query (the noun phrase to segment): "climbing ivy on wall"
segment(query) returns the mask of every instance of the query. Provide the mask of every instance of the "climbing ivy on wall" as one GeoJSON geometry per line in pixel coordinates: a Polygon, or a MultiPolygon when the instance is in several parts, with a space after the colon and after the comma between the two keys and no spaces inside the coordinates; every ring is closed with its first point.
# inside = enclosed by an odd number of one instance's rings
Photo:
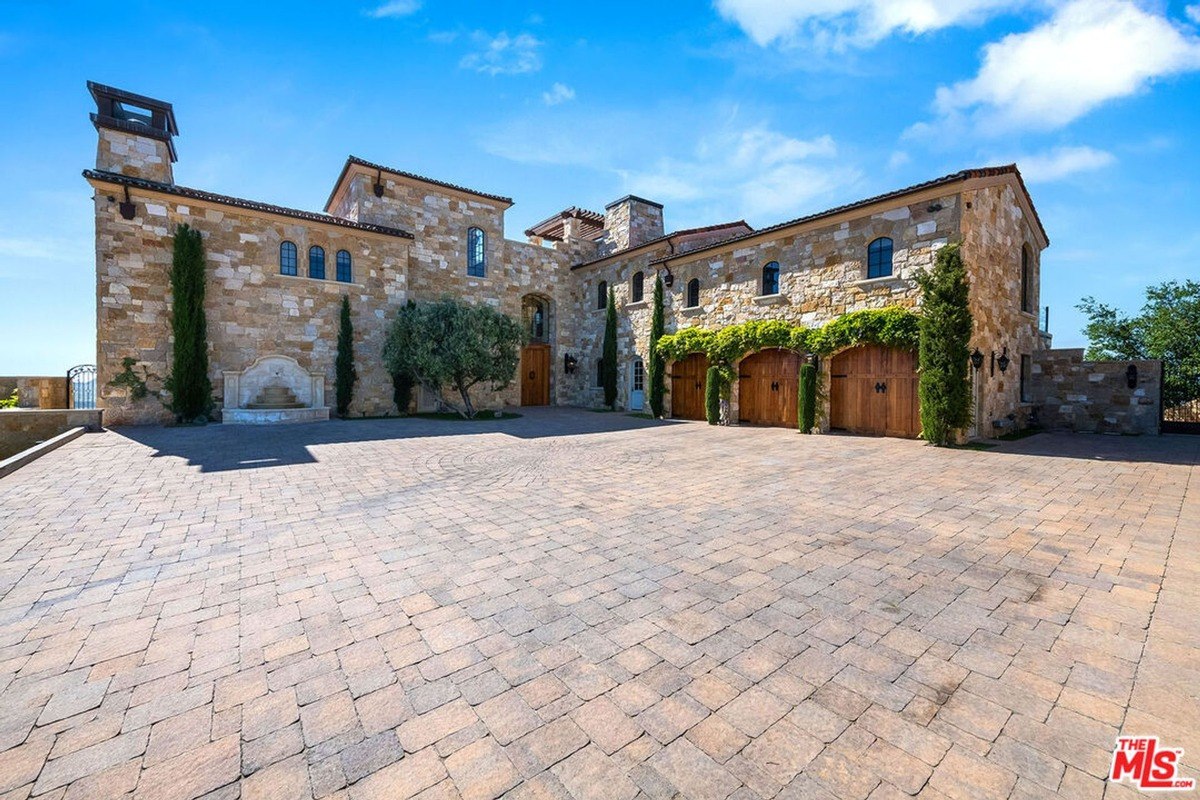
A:
{"type": "Polygon", "coordinates": [[[729,326],[716,331],[690,327],[659,339],[657,352],[668,360],[679,360],[693,353],[703,353],[717,365],[730,365],[747,354],[766,348],[787,348],[799,352],[826,355],[846,347],[863,344],[872,344],[916,350],[920,341],[920,316],[909,309],[894,306],[882,309],[862,310],[848,313],[819,328],[813,329],[779,320],[754,320],[729,326]]]}

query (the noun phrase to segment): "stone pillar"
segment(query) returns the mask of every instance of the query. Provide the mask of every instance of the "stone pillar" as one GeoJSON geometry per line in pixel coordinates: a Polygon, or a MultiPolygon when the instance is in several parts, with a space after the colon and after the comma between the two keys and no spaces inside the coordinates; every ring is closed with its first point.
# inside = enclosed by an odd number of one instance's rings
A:
{"type": "Polygon", "coordinates": [[[640,245],[664,235],[663,206],[652,201],[629,195],[605,206],[605,237],[609,252],[616,252],[640,245]]]}

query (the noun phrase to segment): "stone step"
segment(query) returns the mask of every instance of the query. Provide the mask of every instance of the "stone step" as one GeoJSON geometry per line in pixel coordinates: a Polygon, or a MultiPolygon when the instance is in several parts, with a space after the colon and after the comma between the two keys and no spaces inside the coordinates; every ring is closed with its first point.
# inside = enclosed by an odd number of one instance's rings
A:
{"type": "Polygon", "coordinates": [[[304,404],[293,400],[294,401],[274,402],[256,402],[248,404],[246,407],[250,409],[261,410],[298,409],[307,407],[304,404]]]}

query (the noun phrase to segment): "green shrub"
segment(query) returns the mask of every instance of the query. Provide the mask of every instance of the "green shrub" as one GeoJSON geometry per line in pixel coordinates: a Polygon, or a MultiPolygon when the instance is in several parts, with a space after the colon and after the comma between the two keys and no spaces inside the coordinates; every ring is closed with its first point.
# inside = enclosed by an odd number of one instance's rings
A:
{"type": "Polygon", "coordinates": [[[208,375],[208,360],[204,303],[205,293],[205,255],[200,231],[182,223],[176,230],[173,240],[173,257],[170,278],[172,297],[172,329],[174,340],[171,372],[165,383],[171,394],[171,409],[182,421],[190,421],[206,416],[212,407],[212,387],[208,375]]]}
{"type": "Polygon", "coordinates": [[[340,314],[340,319],[335,366],[336,413],[341,417],[347,416],[352,400],[354,383],[358,379],[353,359],[353,332],[348,295],[343,295],[340,314]]]}
{"type": "Polygon", "coordinates": [[[14,388],[11,394],[7,397],[0,397],[0,409],[16,408],[18,406],[19,398],[18,390],[14,388]]]}
{"type": "Polygon", "coordinates": [[[815,366],[810,363],[805,363],[800,366],[798,393],[798,424],[800,432],[804,434],[810,434],[816,425],[817,379],[817,372],[815,366]]]}
{"type": "Polygon", "coordinates": [[[661,418],[664,414],[665,374],[665,361],[659,349],[659,343],[664,331],[663,284],[661,276],[656,276],[653,294],[653,305],[649,350],[649,404],[653,418],[661,418]]]}
{"type": "Polygon", "coordinates": [[[919,377],[918,392],[923,438],[935,445],[942,446],[952,443],[956,431],[965,428],[969,422],[971,402],[968,378],[969,346],[973,323],[968,304],[970,288],[958,244],[941,248],[931,271],[920,270],[915,276],[923,295],[923,309],[919,329],[919,377]]]}
{"type": "Polygon", "coordinates": [[[705,402],[706,418],[709,425],[720,425],[721,382],[722,378],[720,370],[717,366],[711,366],[707,369],[705,391],[705,402]]]}
{"type": "Polygon", "coordinates": [[[617,398],[618,374],[617,331],[617,322],[614,291],[610,286],[607,300],[605,329],[603,342],[601,375],[604,395],[604,405],[614,409],[617,398]]]}

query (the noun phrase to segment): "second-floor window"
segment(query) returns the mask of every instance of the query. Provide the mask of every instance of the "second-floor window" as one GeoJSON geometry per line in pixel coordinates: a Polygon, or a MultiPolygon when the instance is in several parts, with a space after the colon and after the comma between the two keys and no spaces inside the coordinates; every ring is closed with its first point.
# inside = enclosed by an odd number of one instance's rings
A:
{"type": "Polygon", "coordinates": [[[1020,287],[1021,295],[1020,301],[1022,311],[1032,313],[1033,308],[1032,291],[1032,268],[1029,248],[1026,244],[1021,251],[1021,283],[1020,287]]]}
{"type": "Polygon", "coordinates": [[[700,305],[699,299],[700,293],[700,281],[694,277],[688,283],[686,288],[685,307],[690,308],[694,308],[700,305]]]}
{"type": "Polygon", "coordinates": [[[867,279],[885,277],[893,275],[893,240],[884,236],[871,242],[868,248],[868,266],[867,279]]]}
{"type": "Polygon", "coordinates": [[[280,269],[280,274],[284,275],[295,276],[298,274],[297,263],[297,247],[292,241],[283,241],[280,245],[279,261],[280,269]]]}
{"type": "Polygon", "coordinates": [[[597,287],[596,306],[597,309],[602,309],[606,308],[607,304],[608,285],[606,281],[600,281],[597,287]]]}
{"type": "Polygon", "coordinates": [[[486,261],[485,232],[476,227],[468,229],[467,246],[468,261],[467,266],[467,275],[477,277],[486,277],[486,261]]]}
{"type": "Polygon", "coordinates": [[[632,302],[641,302],[644,298],[644,274],[641,270],[633,274],[631,285],[631,298],[632,302]]]}
{"type": "Polygon", "coordinates": [[[350,253],[345,250],[339,250],[336,255],[336,280],[342,282],[352,282],[352,261],[350,253]]]}
{"type": "Polygon", "coordinates": [[[780,268],[778,262],[772,261],[763,266],[762,270],[761,295],[773,295],[779,293],[779,278],[780,268]]]}
{"type": "Polygon", "coordinates": [[[325,252],[323,248],[315,245],[309,248],[308,259],[308,277],[316,279],[325,279],[325,252]]]}

